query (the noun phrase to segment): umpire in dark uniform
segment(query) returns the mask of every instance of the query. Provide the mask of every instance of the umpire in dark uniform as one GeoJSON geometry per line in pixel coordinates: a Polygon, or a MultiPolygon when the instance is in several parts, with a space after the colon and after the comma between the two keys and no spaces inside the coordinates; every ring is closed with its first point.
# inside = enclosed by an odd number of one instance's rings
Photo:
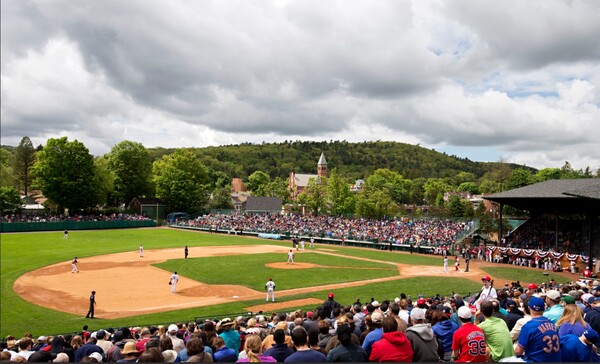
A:
{"type": "Polygon", "coordinates": [[[92,291],[90,296],[89,299],[89,310],[86,316],[86,318],[89,318],[94,319],[94,311],[96,303],[95,298],[96,291],[92,291]]]}

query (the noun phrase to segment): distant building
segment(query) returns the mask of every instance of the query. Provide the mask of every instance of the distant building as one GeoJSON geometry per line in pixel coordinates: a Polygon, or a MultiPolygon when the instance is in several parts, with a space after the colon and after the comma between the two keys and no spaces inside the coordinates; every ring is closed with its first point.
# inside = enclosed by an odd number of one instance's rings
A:
{"type": "Polygon", "coordinates": [[[327,162],[325,158],[324,153],[322,153],[317,164],[317,174],[303,174],[291,172],[289,176],[289,181],[288,188],[290,192],[290,196],[291,200],[297,200],[298,196],[303,192],[311,178],[319,179],[321,177],[327,177],[328,173],[327,166],[327,162]]]}
{"type": "Polygon", "coordinates": [[[136,213],[155,220],[164,219],[166,216],[166,205],[162,199],[156,198],[133,198],[131,202],[128,205],[128,209],[135,210],[135,214],[136,213]]]}
{"type": "Polygon", "coordinates": [[[233,177],[232,182],[231,192],[236,193],[245,192],[248,190],[247,189],[241,178],[234,178],[233,177]]]}
{"type": "Polygon", "coordinates": [[[244,204],[243,203],[243,208],[246,213],[268,213],[277,214],[281,213],[282,209],[282,199],[279,197],[258,197],[248,196],[244,204]]]}

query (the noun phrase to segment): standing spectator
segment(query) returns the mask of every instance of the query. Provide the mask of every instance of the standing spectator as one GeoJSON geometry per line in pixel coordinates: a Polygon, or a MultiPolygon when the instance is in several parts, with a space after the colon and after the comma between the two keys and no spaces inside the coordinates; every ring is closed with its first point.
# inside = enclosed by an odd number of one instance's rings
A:
{"type": "Polygon", "coordinates": [[[425,324],[425,310],[416,307],[411,310],[410,319],[412,325],[407,330],[406,335],[410,343],[413,350],[413,362],[439,362],[440,358],[438,354],[438,345],[434,334],[429,324],[425,324]]]}
{"type": "Polygon", "coordinates": [[[554,325],[549,319],[543,316],[545,307],[544,302],[541,298],[533,297],[528,301],[532,319],[522,327],[514,352],[517,357],[524,356],[527,361],[540,362],[561,362],[559,335],[554,325]]]}
{"type": "MultiPolygon", "coordinates": [[[[375,362],[413,362],[413,350],[411,344],[404,333],[402,331],[398,331],[398,324],[395,318],[391,317],[384,317],[382,324],[383,335],[381,339],[373,344],[369,360],[375,362]]],[[[359,360],[363,362],[367,360],[359,360]]]]}
{"type": "Polygon", "coordinates": [[[498,361],[503,358],[514,356],[514,350],[509,330],[507,324],[501,319],[493,316],[493,305],[491,301],[485,301],[481,303],[480,309],[481,315],[482,313],[486,320],[478,325],[485,335],[488,355],[489,358],[494,361],[498,361]]]}
{"type": "Polygon", "coordinates": [[[455,362],[486,362],[486,345],[485,336],[482,330],[471,322],[472,317],[472,313],[469,307],[463,306],[458,309],[457,314],[462,324],[453,334],[452,343],[452,356],[455,362]]]}
{"type": "Polygon", "coordinates": [[[293,342],[296,349],[296,352],[285,359],[285,362],[325,362],[327,359],[325,355],[315,350],[310,349],[308,345],[308,335],[306,331],[303,327],[297,327],[292,330],[291,337],[293,342]]]}
{"type": "Polygon", "coordinates": [[[479,294],[479,296],[476,302],[476,305],[479,306],[482,302],[487,301],[498,298],[496,290],[493,286],[491,282],[491,277],[488,275],[484,275],[481,280],[483,284],[483,286],[479,294]]]}
{"type": "Polygon", "coordinates": [[[335,308],[339,308],[341,307],[339,303],[338,302],[334,300],[334,292],[333,294],[332,292],[328,294],[328,299],[322,304],[322,308],[324,312],[326,318],[333,318],[333,311],[335,308]]]}

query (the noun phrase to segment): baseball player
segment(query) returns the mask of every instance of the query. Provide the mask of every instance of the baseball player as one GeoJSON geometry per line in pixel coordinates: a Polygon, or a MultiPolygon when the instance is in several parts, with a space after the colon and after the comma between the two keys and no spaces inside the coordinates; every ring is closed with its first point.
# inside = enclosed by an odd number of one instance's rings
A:
{"type": "Polygon", "coordinates": [[[188,253],[189,253],[187,244],[184,249],[184,256],[186,260],[188,257],[188,253]]]}
{"type": "Polygon", "coordinates": [[[457,256],[455,256],[455,271],[459,271],[460,262],[459,261],[459,257],[457,256]]]}
{"type": "Polygon", "coordinates": [[[171,286],[171,291],[172,293],[176,293],[176,286],[179,279],[177,272],[175,271],[170,278],[169,283],[171,286]]]}
{"type": "Polygon", "coordinates": [[[313,249],[314,247],[314,237],[311,237],[310,240],[310,248],[313,249]]]}
{"type": "Polygon", "coordinates": [[[143,259],[144,255],[144,249],[142,244],[141,243],[139,247],[139,251],[140,257],[142,257],[143,259]]]}
{"type": "Polygon", "coordinates": [[[78,263],[77,256],[75,256],[71,263],[72,269],[71,273],[79,273],[78,267],[78,263]]]}
{"type": "Polygon", "coordinates": [[[64,231],[63,239],[66,240],[68,239],[68,231],[66,228],[64,231]]]}
{"type": "Polygon", "coordinates": [[[292,249],[290,249],[288,253],[287,265],[288,264],[291,262],[291,264],[294,264],[294,253],[292,249]]]}
{"type": "Polygon", "coordinates": [[[89,318],[94,319],[94,311],[96,303],[95,298],[96,291],[92,291],[90,296],[89,299],[89,309],[87,315],[86,313],[86,318],[89,318]]]}
{"type": "Polygon", "coordinates": [[[305,241],[301,239],[300,242],[300,247],[303,252],[305,249],[305,241]]]}
{"type": "Polygon", "coordinates": [[[269,278],[269,281],[265,284],[265,288],[267,291],[266,297],[266,301],[268,301],[270,296],[272,300],[273,303],[275,298],[274,296],[274,292],[275,284],[272,279],[273,278],[269,278]]]}
{"type": "Polygon", "coordinates": [[[444,273],[447,273],[448,271],[448,257],[446,256],[444,256],[443,263],[444,273]]]}
{"type": "Polygon", "coordinates": [[[545,308],[545,304],[543,299],[538,297],[531,297],[528,304],[532,318],[521,329],[515,348],[515,354],[517,357],[524,356],[528,362],[561,362],[560,346],[560,342],[557,330],[552,322],[543,316],[545,308]]]}

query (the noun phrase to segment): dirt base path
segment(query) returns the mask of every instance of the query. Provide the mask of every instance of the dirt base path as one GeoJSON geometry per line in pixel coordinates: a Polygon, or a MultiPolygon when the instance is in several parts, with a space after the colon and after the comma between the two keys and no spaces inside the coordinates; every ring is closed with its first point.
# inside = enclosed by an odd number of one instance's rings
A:
{"type": "MultiPolygon", "coordinates": [[[[144,258],[139,257],[139,253],[135,251],[91,257],[79,260],[80,273],[71,273],[70,261],[41,268],[23,275],[16,280],[13,289],[26,300],[35,304],[56,310],[83,316],[87,313],[88,301],[91,290],[97,290],[97,306],[95,317],[109,319],[188,308],[207,306],[229,302],[257,299],[264,299],[264,293],[237,285],[210,285],[181,276],[175,294],[171,293],[168,283],[171,273],[150,265],[173,259],[183,258],[183,249],[146,250],[144,258]]],[[[444,273],[442,267],[399,264],[377,261],[388,264],[400,273],[396,276],[353,282],[323,285],[287,290],[276,291],[277,298],[293,295],[364,285],[375,282],[380,282],[420,276],[459,277],[479,281],[484,272],[479,268],[498,264],[483,262],[471,262],[469,273],[461,271],[444,273]]],[[[189,257],[202,257],[266,253],[286,253],[289,248],[273,245],[253,245],[255,246],[189,247],[189,257]]],[[[270,303],[247,308],[252,312],[273,310],[300,306],[311,303],[318,304],[323,300],[310,299],[309,303],[302,300],[270,303]]],[[[278,263],[270,263],[266,266],[282,269],[309,269],[318,265],[298,262],[294,264],[278,263]]],[[[317,253],[335,255],[330,249],[318,248],[310,251],[317,253]]],[[[496,280],[496,287],[504,286],[505,281],[496,280]]],[[[363,258],[343,256],[349,258],[367,260],[363,258]]]]}

